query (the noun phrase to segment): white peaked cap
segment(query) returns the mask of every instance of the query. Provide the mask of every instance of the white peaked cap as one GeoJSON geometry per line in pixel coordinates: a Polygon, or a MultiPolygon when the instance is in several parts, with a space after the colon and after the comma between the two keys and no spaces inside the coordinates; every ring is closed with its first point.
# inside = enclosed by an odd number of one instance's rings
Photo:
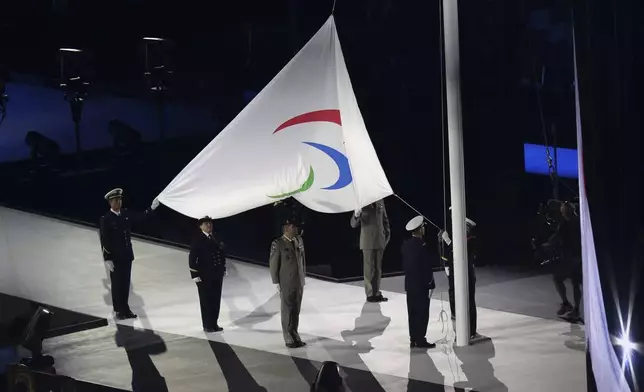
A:
{"type": "Polygon", "coordinates": [[[422,226],[424,222],[424,218],[421,216],[416,216],[407,223],[406,228],[407,231],[413,231],[417,229],[422,226]]]}

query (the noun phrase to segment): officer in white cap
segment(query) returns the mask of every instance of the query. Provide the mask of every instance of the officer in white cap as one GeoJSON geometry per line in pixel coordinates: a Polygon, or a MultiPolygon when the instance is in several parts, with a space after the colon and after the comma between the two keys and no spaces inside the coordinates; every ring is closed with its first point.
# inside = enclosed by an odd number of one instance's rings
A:
{"type": "Polygon", "coordinates": [[[430,292],[435,288],[435,284],[432,269],[431,255],[424,239],[425,231],[425,225],[423,216],[416,216],[407,223],[406,230],[411,232],[411,237],[405,240],[401,249],[403,266],[405,273],[405,288],[407,295],[408,320],[411,348],[433,348],[437,345],[426,340],[427,327],[429,322],[430,292]]]}
{"type": "Polygon", "coordinates": [[[103,256],[106,265],[110,271],[112,304],[117,319],[121,320],[134,318],[138,317],[131,310],[128,303],[131,277],[131,269],[134,256],[131,241],[131,222],[146,219],[160,204],[156,198],[150,207],[143,213],[138,213],[122,208],[123,189],[117,188],[107,193],[104,197],[110,205],[110,211],[100,219],[100,238],[103,256]]]}

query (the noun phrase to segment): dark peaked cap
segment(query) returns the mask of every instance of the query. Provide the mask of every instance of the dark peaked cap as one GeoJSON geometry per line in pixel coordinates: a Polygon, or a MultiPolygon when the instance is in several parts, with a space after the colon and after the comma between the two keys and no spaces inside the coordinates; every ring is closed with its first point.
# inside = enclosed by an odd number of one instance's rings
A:
{"type": "Polygon", "coordinates": [[[198,225],[200,225],[206,222],[212,222],[212,218],[208,216],[207,216],[200,218],[198,221],[198,225]]]}

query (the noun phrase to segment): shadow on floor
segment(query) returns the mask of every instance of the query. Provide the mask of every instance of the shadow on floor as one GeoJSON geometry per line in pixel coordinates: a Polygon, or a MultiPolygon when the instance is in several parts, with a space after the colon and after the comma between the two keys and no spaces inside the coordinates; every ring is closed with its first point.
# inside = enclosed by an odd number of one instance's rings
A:
{"type": "Polygon", "coordinates": [[[444,376],[439,372],[429,354],[427,351],[418,351],[418,352],[410,350],[409,363],[409,370],[408,377],[407,392],[445,392],[444,381],[444,376]],[[428,379],[432,380],[432,383],[421,381],[423,379],[428,379]]]}
{"type": "Polygon", "coordinates": [[[209,344],[215,356],[225,378],[227,383],[229,392],[267,392],[267,389],[257,383],[257,382],[241,361],[231,346],[225,343],[208,340],[209,344]]]}
{"type": "Polygon", "coordinates": [[[495,357],[495,347],[492,340],[488,339],[470,346],[462,347],[453,346],[454,353],[461,362],[461,369],[467,378],[467,381],[460,381],[455,383],[454,387],[456,391],[463,391],[469,388],[478,391],[508,392],[508,387],[504,384],[496,377],[494,368],[490,360],[495,357]]]}
{"type": "Polygon", "coordinates": [[[370,340],[382,335],[391,322],[391,318],[383,316],[380,303],[373,303],[365,302],[360,315],[355,320],[355,326],[353,330],[347,330],[340,332],[343,338],[356,352],[361,354],[370,352],[373,348],[370,340]]]}
{"type": "MultiPolygon", "coordinates": [[[[360,314],[355,321],[355,329],[342,332],[344,341],[336,341],[324,338],[317,339],[324,343],[325,347],[333,360],[339,363],[351,363],[368,370],[362,370],[346,367],[341,367],[341,371],[344,381],[344,387],[352,391],[385,392],[384,388],[370,371],[360,356],[361,353],[367,353],[373,349],[370,340],[383,334],[392,319],[383,315],[380,304],[374,303],[365,303],[360,314]]],[[[308,384],[312,384],[318,371],[320,364],[307,358],[293,357],[292,358],[301,375],[308,384]]]]}
{"type": "MultiPolygon", "coordinates": [[[[267,321],[280,313],[280,297],[279,292],[275,291],[273,295],[261,305],[256,306],[252,312],[247,314],[238,309],[235,305],[235,297],[230,298],[224,297],[223,299],[227,304],[233,319],[233,325],[253,330],[253,326],[267,321]],[[237,318],[234,316],[243,312],[244,316],[237,318]]],[[[256,298],[252,293],[250,282],[237,272],[236,266],[232,263],[228,263],[228,274],[234,276],[236,280],[235,291],[246,293],[251,296],[251,302],[255,305],[256,298]]]]}
{"type": "Polygon", "coordinates": [[[162,338],[152,331],[146,330],[139,330],[129,326],[117,324],[117,331],[115,337],[116,345],[125,349],[132,372],[132,390],[135,392],[167,392],[168,388],[164,377],[160,374],[153,361],[152,356],[161,354],[167,351],[166,345],[162,338]]]}
{"type": "Polygon", "coordinates": [[[566,347],[572,350],[583,352],[587,351],[586,350],[586,343],[584,331],[579,324],[570,323],[570,331],[562,334],[564,336],[568,337],[564,343],[566,347]]]}

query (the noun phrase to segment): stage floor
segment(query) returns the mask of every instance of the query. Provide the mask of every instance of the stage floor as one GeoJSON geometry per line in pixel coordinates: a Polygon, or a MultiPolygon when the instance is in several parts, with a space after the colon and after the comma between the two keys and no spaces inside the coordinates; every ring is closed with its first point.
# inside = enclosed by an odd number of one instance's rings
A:
{"type": "MultiPolygon", "coordinates": [[[[479,332],[492,340],[464,348],[451,347],[452,333],[446,334],[447,342],[436,349],[418,353],[409,351],[405,295],[394,291],[386,292],[390,302],[379,304],[364,304],[364,290],[359,285],[331,283],[307,278],[299,331],[309,346],[303,349],[287,350],[282,341],[279,314],[279,299],[266,268],[231,261],[225,282],[220,323],[225,333],[207,336],[202,332],[196,290],[189,276],[186,251],[140,241],[134,243],[137,258],[133,270],[133,290],[129,301],[140,320],[114,323],[111,311],[108,283],[96,231],[23,212],[0,208],[0,287],[2,292],[110,320],[109,327],[46,340],[45,349],[57,359],[58,372],[80,379],[130,390],[151,390],[135,386],[149,380],[152,390],[187,391],[287,391],[306,391],[320,361],[335,360],[346,369],[348,387],[353,391],[448,391],[457,390],[496,391],[586,391],[585,358],[583,332],[578,326],[533,316],[479,307],[479,332]]],[[[439,321],[440,310],[450,311],[447,303],[435,298],[432,302],[428,339],[440,340],[450,328],[439,321]]],[[[396,285],[395,278],[384,285],[396,285]]],[[[443,286],[434,295],[439,297],[443,286]]]]}

